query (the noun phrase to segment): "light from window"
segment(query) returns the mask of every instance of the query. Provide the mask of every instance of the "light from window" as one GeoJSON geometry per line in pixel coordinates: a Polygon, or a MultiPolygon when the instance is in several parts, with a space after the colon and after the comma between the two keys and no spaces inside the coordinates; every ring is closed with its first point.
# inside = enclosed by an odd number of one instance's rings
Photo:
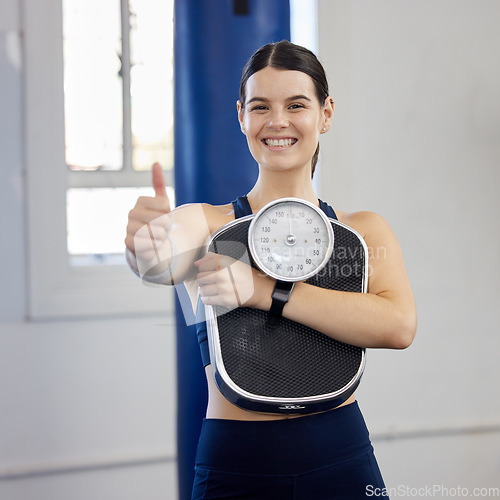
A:
{"type": "Polygon", "coordinates": [[[130,30],[131,67],[130,76],[132,155],[133,168],[137,170],[149,170],[154,162],[159,161],[166,170],[172,168],[173,160],[173,1],[159,0],[130,0],[131,21],[130,30]]]}
{"type": "Polygon", "coordinates": [[[94,170],[98,169],[119,170],[123,164],[123,136],[122,119],[123,97],[122,82],[120,76],[121,35],[120,0],[63,0],[64,74],[66,164],[75,170],[94,170]]]}
{"type": "Polygon", "coordinates": [[[62,0],[63,12],[64,84],[66,163],[73,172],[68,175],[89,175],[85,171],[100,171],[89,181],[82,182],[85,187],[75,187],[67,190],[67,248],[71,263],[84,265],[123,263],[124,239],[128,212],[141,194],[151,195],[151,188],[141,188],[138,181],[130,176],[149,169],[154,162],[160,162],[165,171],[173,168],[173,0],[62,0]],[[113,175],[112,181],[104,175],[113,175]],[[136,188],[124,187],[132,185],[140,186],[136,188]]]}
{"type": "Polygon", "coordinates": [[[166,170],[172,168],[173,162],[173,0],[63,0],[65,130],[66,150],[66,163],[73,170],[117,170],[132,167],[136,170],[148,170],[155,161],[159,161],[166,170]]]}
{"type": "MultiPolygon", "coordinates": [[[[123,264],[124,243],[128,214],[139,196],[154,196],[153,188],[75,188],[67,190],[67,232],[68,252],[70,256],[70,263],[74,265],[85,265],[119,263],[123,264]]],[[[167,193],[173,206],[175,200],[173,189],[168,186],[167,193]]]]}

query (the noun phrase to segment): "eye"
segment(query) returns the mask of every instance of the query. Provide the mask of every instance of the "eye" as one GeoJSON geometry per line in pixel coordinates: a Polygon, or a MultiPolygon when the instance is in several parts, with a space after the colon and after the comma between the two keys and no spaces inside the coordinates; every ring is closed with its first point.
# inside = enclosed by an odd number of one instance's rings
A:
{"type": "Polygon", "coordinates": [[[305,106],[303,104],[299,103],[294,103],[289,106],[289,109],[293,110],[300,109],[304,108],[305,106]]]}
{"type": "Polygon", "coordinates": [[[252,106],[250,110],[253,111],[263,111],[267,110],[267,107],[263,105],[257,105],[253,107],[252,106]]]}

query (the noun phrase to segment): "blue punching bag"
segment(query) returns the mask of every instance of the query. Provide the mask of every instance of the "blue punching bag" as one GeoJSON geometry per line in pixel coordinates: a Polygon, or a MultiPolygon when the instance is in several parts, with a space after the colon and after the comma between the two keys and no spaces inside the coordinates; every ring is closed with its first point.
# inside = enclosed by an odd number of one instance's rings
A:
{"type": "MultiPolygon", "coordinates": [[[[247,149],[246,140],[239,127],[236,108],[242,68],[253,52],[264,44],[290,38],[290,13],[289,0],[175,0],[175,188],[177,205],[194,202],[205,202],[213,204],[224,204],[249,191],[257,177],[257,166],[247,149]]],[[[207,402],[207,387],[194,327],[187,327],[180,306],[177,301],[177,400],[178,469],[180,500],[189,499],[194,475],[194,462],[199,433],[207,402]]]]}

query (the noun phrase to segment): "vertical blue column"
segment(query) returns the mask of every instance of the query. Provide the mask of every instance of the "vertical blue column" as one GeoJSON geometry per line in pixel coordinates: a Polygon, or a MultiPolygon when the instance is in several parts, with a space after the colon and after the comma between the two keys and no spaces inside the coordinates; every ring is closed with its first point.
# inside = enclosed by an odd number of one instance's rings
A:
{"type": "MultiPolygon", "coordinates": [[[[246,61],[257,48],[264,44],[290,38],[290,17],[289,0],[175,0],[175,188],[177,205],[194,202],[205,202],[213,204],[224,204],[249,191],[257,177],[257,166],[248,151],[245,138],[240,132],[236,110],[241,72],[246,61]]],[[[178,459],[180,500],[189,500],[192,486],[194,461],[199,433],[207,402],[207,387],[194,328],[186,326],[180,307],[177,302],[177,319],[178,459]]]]}

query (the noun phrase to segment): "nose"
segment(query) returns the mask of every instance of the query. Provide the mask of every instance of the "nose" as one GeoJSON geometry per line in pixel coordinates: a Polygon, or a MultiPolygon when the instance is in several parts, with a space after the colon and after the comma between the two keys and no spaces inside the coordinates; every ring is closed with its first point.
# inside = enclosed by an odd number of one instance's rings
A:
{"type": "Polygon", "coordinates": [[[288,127],[289,123],[285,111],[281,109],[273,111],[272,115],[268,123],[268,128],[280,130],[279,129],[288,127]]]}

